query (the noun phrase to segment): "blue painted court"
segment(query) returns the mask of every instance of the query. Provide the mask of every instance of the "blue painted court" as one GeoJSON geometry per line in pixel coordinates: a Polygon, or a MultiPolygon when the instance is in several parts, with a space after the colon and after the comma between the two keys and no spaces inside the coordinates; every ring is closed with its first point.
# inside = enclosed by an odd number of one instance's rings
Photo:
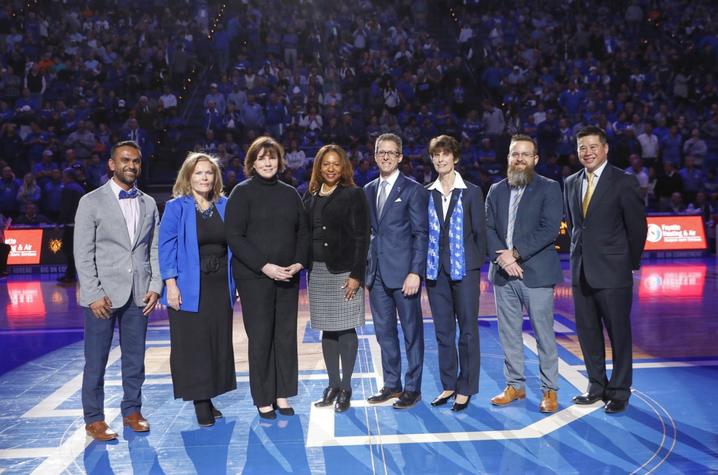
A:
{"type": "Polygon", "coordinates": [[[121,398],[119,347],[112,349],[106,379],[106,410],[109,425],[121,433],[118,442],[98,443],[85,436],[80,400],[81,373],[83,368],[81,318],[75,299],[76,288],[59,286],[52,280],[11,278],[0,282],[0,305],[6,310],[0,320],[2,353],[0,383],[0,474],[51,473],[219,474],[224,473],[408,474],[541,473],[718,473],[718,408],[711,391],[718,388],[718,287],[715,260],[704,260],[646,263],[636,281],[634,312],[634,390],[628,410],[621,415],[607,416],[599,404],[586,407],[571,405],[571,397],[586,388],[586,378],[574,329],[570,286],[556,288],[556,333],[559,346],[561,384],[558,413],[546,415],[537,412],[540,396],[535,340],[526,321],[524,339],[527,367],[527,399],[505,407],[492,407],[488,400],[503,388],[502,360],[491,286],[482,280],[480,323],[482,367],[479,393],[466,411],[456,414],[448,406],[433,409],[428,402],[441,391],[434,333],[428,305],[424,302],[426,351],[421,403],[411,410],[398,411],[389,406],[368,406],[364,400],[382,386],[379,353],[370,319],[361,331],[351,410],[337,416],[331,408],[313,408],[327,382],[322,363],[319,335],[309,327],[305,292],[300,299],[299,351],[300,383],[298,396],[290,400],[298,415],[269,421],[259,419],[249,394],[245,337],[238,304],[235,316],[235,347],[239,389],[214,400],[225,416],[210,428],[197,427],[192,404],[173,399],[169,369],[169,332],[164,311],[155,312],[149,329],[143,413],[153,426],[147,435],[122,430],[118,404],[121,398]]]}

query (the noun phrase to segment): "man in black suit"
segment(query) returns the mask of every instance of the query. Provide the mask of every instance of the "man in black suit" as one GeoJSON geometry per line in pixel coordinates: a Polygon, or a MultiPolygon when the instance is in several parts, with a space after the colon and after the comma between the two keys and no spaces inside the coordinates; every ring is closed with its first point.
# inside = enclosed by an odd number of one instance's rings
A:
{"type": "Polygon", "coordinates": [[[605,412],[610,413],[622,412],[627,406],[632,382],[632,350],[630,316],[633,281],[632,270],[638,269],[647,231],[645,211],[637,178],[607,163],[608,147],[606,134],[600,127],[588,126],[580,130],[577,135],[578,158],[585,168],[565,179],[564,204],[571,235],[571,267],[577,331],[589,379],[589,386],[587,392],[572,399],[577,404],[592,404],[600,400],[606,401],[605,412]],[[613,357],[613,371],[609,380],[606,373],[603,329],[604,325],[610,338],[613,357]]]}

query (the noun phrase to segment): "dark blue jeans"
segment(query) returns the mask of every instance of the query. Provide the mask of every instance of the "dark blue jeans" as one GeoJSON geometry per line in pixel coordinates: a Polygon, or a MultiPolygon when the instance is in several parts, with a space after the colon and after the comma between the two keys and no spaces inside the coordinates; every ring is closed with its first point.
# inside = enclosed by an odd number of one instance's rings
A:
{"type": "Polygon", "coordinates": [[[145,354],[145,342],[148,319],[142,312],[142,307],[136,306],[131,295],[128,302],[122,307],[113,311],[109,319],[96,318],[89,308],[84,308],[85,341],[84,349],[85,361],[82,388],[82,400],[85,423],[87,424],[104,419],[104,377],[116,322],[119,326],[122,373],[122,382],[124,394],[121,404],[121,412],[124,417],[141,410],[141,387],[145,378],[144,358],[145,354]]]}

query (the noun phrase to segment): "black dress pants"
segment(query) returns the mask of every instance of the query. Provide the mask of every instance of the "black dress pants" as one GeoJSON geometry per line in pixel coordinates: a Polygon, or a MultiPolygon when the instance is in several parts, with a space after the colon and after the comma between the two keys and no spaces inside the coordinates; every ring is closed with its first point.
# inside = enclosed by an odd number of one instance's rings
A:
{"type": "Polygon", "coordinates": [[[579,284],[573,288],[577,332],[589,380],[588,393],[599,394],[608,399],[629,400],[632,381],[632,340],[630,316],[632,301],[632,287],[597,289],[591,287],[582,272],[579,284]],[[604,326],[609,337],[612,351],[613,368],[610,379],[607,377],[604,332],[604,326]]]}
{"type": "Polygon", "coordinates": [[[291,282],[277,282],[264,277],[257,279],[236,281],[241,303],[244,325],[248,340],[249,375],[251,395],[256,406],[269,406],[278,398],[284,398],[296,395],[298,391],[297,326],[299,280],[297,276],[291,282]]]}

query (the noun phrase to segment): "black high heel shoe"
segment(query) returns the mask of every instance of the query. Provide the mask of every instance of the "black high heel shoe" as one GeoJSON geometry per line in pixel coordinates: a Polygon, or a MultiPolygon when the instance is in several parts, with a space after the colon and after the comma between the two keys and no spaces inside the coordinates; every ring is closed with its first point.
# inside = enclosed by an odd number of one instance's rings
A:
{"type": "Polygon", "coordinates": [[[458,412],[463,410],[467,408],[469,404],[471,399],[471,395],[469,395],[464,403],[460,403],[454,402],[454,403],[451,410],[455,412],[458,412]]]}
{"type": "Polygon", "coordinates": [[[352,393],[351,389],[340,389],[334,408],[336,413],[340,413],[344,412],[349,409],[350,405],[351,397],[352,393]]]}
{"type": "Polygon", "coordinates": [[[271,410],[267,412],[262,412],[259,407],[258,405],[257,408],[260,417],[264,419],[276,419],[276,414],[274,409],[271,410]]]}
{"type": "Polygon", "coordinates": [[[280,407],[275,403],[273,403],[273,407],[276,411],[277,409],[281,415],[288,416],[293,416],[295,413],[293,408],[292,407],[288,407],[284,408],[280,407]]]}
{"type": "Polygon", "coordinates": [[[441,406],[447,403],[450,399],[455,398],[456,394],[457,393],[453,392],[447,396],[441,397],[440,395],[435,398],[431,403],[431,406],[438,407],[436,406],[441,406]]]}
{"type": "Polygon", "coordinates": [[[218,419],[223,418],[223,414],[214,406],[211,400],[209,400],[209,405],[211,410],[212,416],[213,414],[214,419],[218,419]]]}
{"type": "Polygon", "coordinates": [[[315,402],[314,405],[316,407],[324,407],[332,405],[339,394],[340,390],[338,389],[340,388],[328,387],[324,389],[323,395],[321,400],[315,402]]]}
{"type": "Polygon", "coordinates": [[[212,413],[210,404],[208,400],[197,400],[199,401],[194,401],[194,405],[197,421],[200,426],[205,427],[209,427],[215,424],[215,418],[212,413]]]}

